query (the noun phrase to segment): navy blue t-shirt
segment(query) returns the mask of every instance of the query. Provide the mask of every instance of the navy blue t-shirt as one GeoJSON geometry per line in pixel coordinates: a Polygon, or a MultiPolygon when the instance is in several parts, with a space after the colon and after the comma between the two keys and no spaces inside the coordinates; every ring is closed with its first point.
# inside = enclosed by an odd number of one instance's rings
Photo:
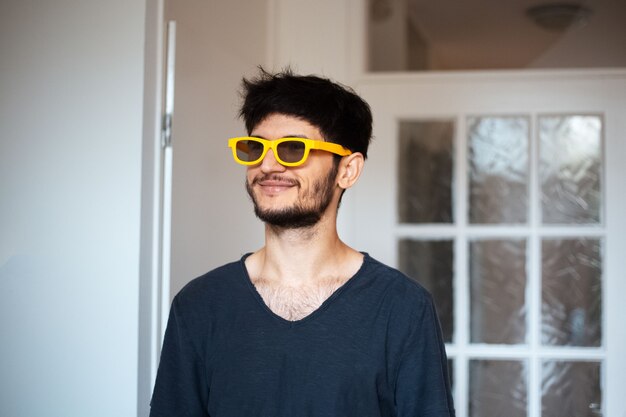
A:
{"type": "Polygon", "coordinates": [[[438,321],[431,297],[424,288],[401,273],[364,254],[364,261],[359,271],[310,315],[298,321],[288,321],[273,313],[266,305],[249,278],[244,262],[245,258],[214,270],[190,282],[175,298],[172,305],[151,405],[151,417],[392,417],[451,417],[454,413],[447,375],[447,362],[438,321]]]}

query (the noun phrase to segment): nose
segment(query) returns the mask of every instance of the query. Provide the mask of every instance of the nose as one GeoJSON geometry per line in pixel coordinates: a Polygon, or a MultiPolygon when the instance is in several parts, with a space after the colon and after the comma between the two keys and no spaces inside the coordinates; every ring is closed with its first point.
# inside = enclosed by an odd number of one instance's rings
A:
{"type": "Polygon", "coordinates": [[[267,153],[261,162],[260,168],[262,172],[266,173],[273,172],[284,172],[286,168],[277,161],[274,154],[272,149],[269,149],[267,153]]]}

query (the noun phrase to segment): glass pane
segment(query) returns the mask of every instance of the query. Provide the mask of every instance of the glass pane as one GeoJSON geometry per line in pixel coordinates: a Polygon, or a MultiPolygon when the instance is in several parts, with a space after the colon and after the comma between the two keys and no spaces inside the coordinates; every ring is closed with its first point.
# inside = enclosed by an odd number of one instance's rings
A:
{"type": "Polygon", "coordinates": [[[454,123],[450,121],[402,121],[399,127],[400,134],[399,147],[399,183],[398,202],[400,223],[452,223],[452,144],[454,132],[454,123]]]}
{"type": "Polygon", "coordinates": [[[468,130],[470,181],[470,194],[469,215],[471,223],[523,223],[527,221],[528,201],[528,175],[529,120],[525,117],[468,117],[468,130]]]}
{"type": "Polygon", "coordinates": [[[601,246],[598,239],[547,239],[542,241],[542,343],[546,345],[601,346],[602,287],[601,246]]]}
{"type": "Polygon", "coordinates": [[[527,373],[525,361],[501,360],[470,360],[469,407],[469,417],[527,417],[527,373]]]}
{"type": "Polygon", "coordinates": [[[467,0],[457,1],[407,0],[369,0],[367,14],[367,52],[369,71],[429,71],[528,68],[613,68],[626,66],[626,49],[622,46],[626,36],[626,1],[606,1],[550,2],[545,5],[538,1],[526,1],[520,2],[467,0]]]}
{"type": "Polygon", "coordinates": [[[599,116],[563,116],[543,116],[539,118],[540,162],[540,174],[542,198],[542,219],[544,223],[600,223],[602,161],[601,154],[601,145],[602,122],[599,116]]]}
{"type": "Polygon", "coordinates": [[[402,121],[399,126],[399,189],[398,196],[399,218],[400,223],[449,223],[453,222],[452,211],[453,137],[454,131],[454,124],[450,121],[402,121]]]}
{"type": "Polygon", "coordinates": [[[422,285],[433,295],[440,321],[445,342],[451,342],[453,333],[453,241],[422,241],[405,239],[399,242],[399,269],[422,285]]]}
{"type": "Polygon", "coordinates": [[[470,242],[470,262],[471,302],[470,330],[472,343],[517,344],[526,342],[526,306],[525,302],[526,284],[526,242],[522,240],[486,240],[470,242]]]}
{"type": "Polygon", "coordinates": [[[601,405],[602,398],[601,387],[601,367],[599,362],[576,362],[549,360],[544,360],[542,366],[542,417],[598,417],[602,416],[601,405]]]}

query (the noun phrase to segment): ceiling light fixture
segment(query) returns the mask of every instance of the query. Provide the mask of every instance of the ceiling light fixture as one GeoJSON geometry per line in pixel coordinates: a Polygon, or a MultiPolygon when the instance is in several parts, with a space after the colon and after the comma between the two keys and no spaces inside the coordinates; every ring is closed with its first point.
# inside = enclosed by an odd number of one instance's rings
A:
{"type": "Polygon", "coordinates": [[[526,13],[538,26],[551,31],[563,31],[572,26],[582,27],[587,24],[592,14],[592,10],[579,4],[573,3],[553,3],[534,6],[527,9],[526,13]]]}

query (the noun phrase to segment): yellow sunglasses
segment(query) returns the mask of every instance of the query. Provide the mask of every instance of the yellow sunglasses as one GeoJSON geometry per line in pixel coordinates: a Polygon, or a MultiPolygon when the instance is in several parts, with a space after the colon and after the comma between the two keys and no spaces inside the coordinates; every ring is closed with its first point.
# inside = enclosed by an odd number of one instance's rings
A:
{"type": "Polygon", "coordinates": [[[309,139],[292,137],[287,137],[274,140],[269,140],[253,137],[236,137],[228,140],[228,146],[232,149],[234,158],[237,163],[244,165],[254,165],[260,163],[266,155],[268,150],[272,149],[274,156],[279,163],[284,166],[291,167],[302,165],[307,159],[311,149],[327,151],[342,156],[350,155],[352,152],[340,145],[334,143],[309,139]]]}

